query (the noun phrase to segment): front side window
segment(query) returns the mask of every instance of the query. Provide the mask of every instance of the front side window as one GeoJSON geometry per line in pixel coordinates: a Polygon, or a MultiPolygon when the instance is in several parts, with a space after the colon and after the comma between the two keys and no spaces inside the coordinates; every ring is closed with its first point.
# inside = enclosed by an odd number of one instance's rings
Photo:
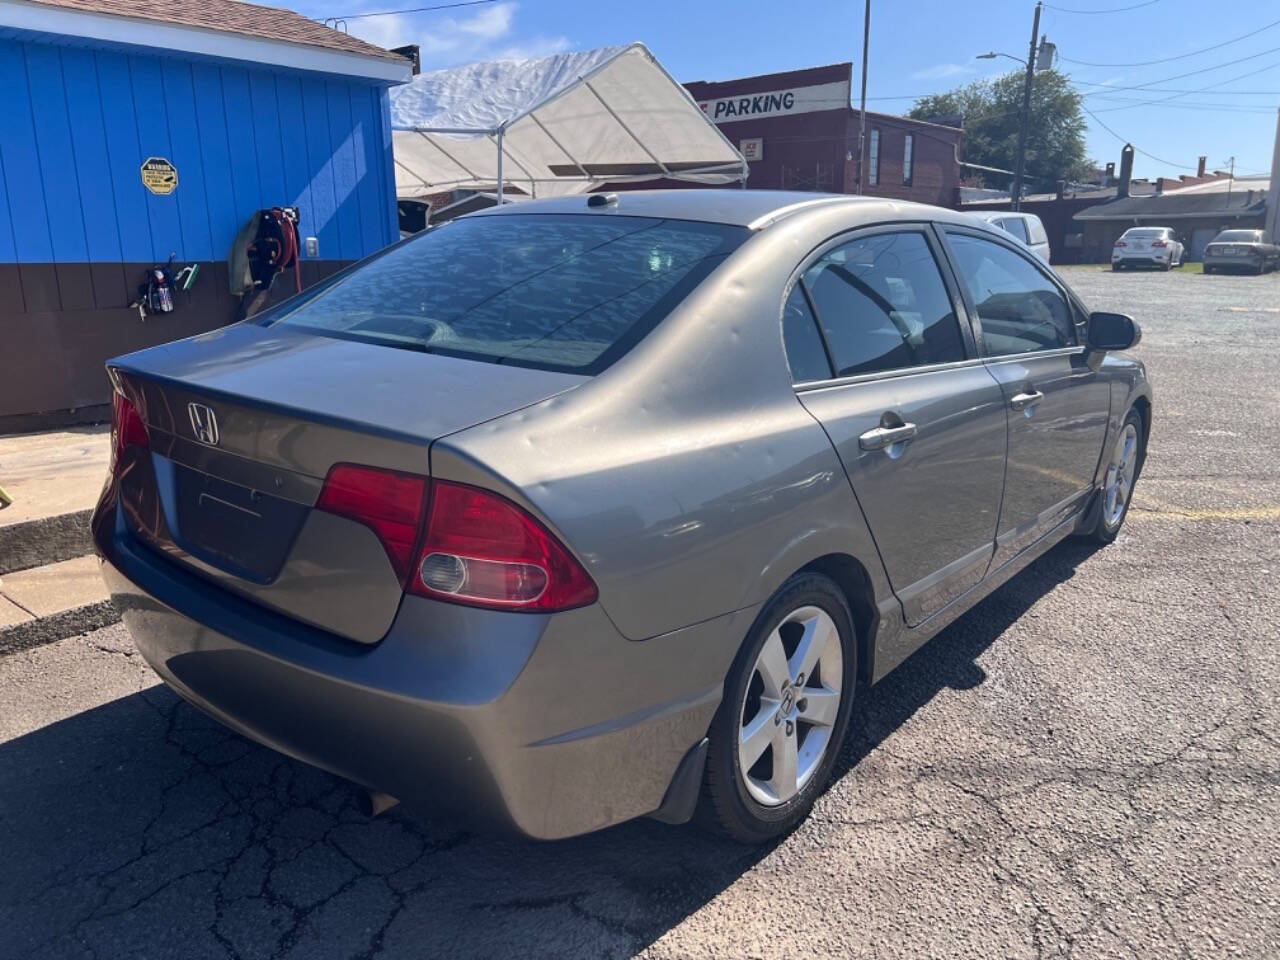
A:
{"type": "Polygon", "coordinates": [[[903,184],[909,186],[912,184],[914,151],[914,135],[906,134],[904,141],[903,184]]]}
{"type": "Polygon", "coordinates": [[[620,216],[518,215],[464,217],[434,228],[370,261],[318,295],[265,321],[329,336],[494,362],[587,373],[597,372],[629,349],[750,234],[745,228],[689,221],[620,216]]]}
{"type": "Polygon", "coordinates": [[[839,377],[963,360],[966,354],[953,306],[928,243],[922,232],[878,233],[849,242],[825,254],[804,272],[804,282],[811,296],[839,377]]]}
{"type": "Polygon", "coordinates": [[[1061,292],[1044,274],[1023,256],[998,243],[980,237],[947,231],[948,241],[955,255],[962,281],[968,288],[980,321],[985,349],[988,356],[1001,356],[1073,346],[1076,342],[1071,312],[1061,292]]]}
{"type": "Polygon", "coordinates": [[[878,185],[879,179],[880,137],[880,131],[874,129],[870,132],[868,182],[872,186],[878,185]]]}

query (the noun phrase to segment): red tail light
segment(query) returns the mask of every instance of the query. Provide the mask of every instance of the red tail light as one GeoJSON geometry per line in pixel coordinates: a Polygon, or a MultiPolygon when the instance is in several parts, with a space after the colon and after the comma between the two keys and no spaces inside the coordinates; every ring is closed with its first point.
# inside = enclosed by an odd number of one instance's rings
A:
{"type": "Polygon", "coordinates": [[[597,599],[597,588],[589,575],[565,547],[531,515],[510,501],[488,491],[444,481],[434,481],[425,541],[420,549],[418,567],[407,588],[420,595],[477,606],[549,612],[591,604],[597,599]]]}
{"type": "Polygon", "coordinates": [[[1156,248],[1164,248],[1168,246],[1167,242],[1162,240],[1158,240],[1151,243],[1151,247],[1156,248]]]}
{"type": "Polygon", "coordinates": [[[112,438],[112,457],[110,465],[111,472],[114,473],[127,447],[133,445],[149,448],[149,438],[146,427],[133,402],[117,390],[113,395],[112,438]]]}
{"type": "Polygon", "coordinates": [[[341,463],[330,470],[315,507],[366,524],[378,536],[403,586],[410,592],[435,599],[483,607],[550,612],[591,604],[599,593],[590,576],[560,542],[531,515],[507,499],[478,488],[380,469],[341,463]]]}
{"type": "Polygon", "coordinates": [[[361,522],[377,534],[402,585],[407,580],[424,513],[429,482],[425,477],[351,464],[337,464],[330,470],[316,504],[316,508],[361,522]]]}
{"type": "Polygon", "coordinates": [[[1122,240],[1118,240],[1114,242],[1114,247],[1119,248],[1123,248],[1127,246],[1126,242],[1122,240]]]}

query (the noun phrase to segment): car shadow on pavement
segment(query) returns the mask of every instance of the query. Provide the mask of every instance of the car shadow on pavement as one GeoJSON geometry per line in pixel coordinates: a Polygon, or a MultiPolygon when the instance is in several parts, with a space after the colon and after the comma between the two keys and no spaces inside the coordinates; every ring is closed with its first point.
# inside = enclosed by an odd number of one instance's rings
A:
{"type": "MultiPolygon", "coordinates": [[[[397,809],[373,821],[358,814],[352,786],[228,732],[159,686],[82,713],[0,746],[0,829],[5,857],[0,882],[0,957],[403,957],[627,957],[644,948],[733,883],[772,849],[748,849],[697,831],[642,820],[586,837],[542,844],[482,836],[454,822],[418,818],[397,809]]],[[[1033,602],[1070,577],[1092,548],[1071,540],[1052,551],[942,633],[858,702],[855,730],[843,749],[835,775],[843,776],[943,688],[971,688],[986,677],[975,661],[1033,602]]]]}

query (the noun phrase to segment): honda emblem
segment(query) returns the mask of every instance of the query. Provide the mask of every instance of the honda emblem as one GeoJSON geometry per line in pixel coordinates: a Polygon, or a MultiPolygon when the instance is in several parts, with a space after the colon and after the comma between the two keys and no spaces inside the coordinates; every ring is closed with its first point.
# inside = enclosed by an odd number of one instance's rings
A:
{"type": "Polygon", "coordinates": [[[216,446],[219,441],[219,436],[217,420],[214,412],[209,406],[191,401],[188,405],[189,416],[194,436],[199,442],[211,446],[216,446]]]}

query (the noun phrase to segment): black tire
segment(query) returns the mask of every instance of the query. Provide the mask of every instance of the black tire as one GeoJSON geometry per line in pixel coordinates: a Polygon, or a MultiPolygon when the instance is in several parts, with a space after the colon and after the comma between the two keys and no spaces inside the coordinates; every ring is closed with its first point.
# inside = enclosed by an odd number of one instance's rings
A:
{"type": "Polygon", "coordinates": [[[1206,275],[1213,273],[1213,267],[1206,264],[1203,268],[1203,273],[1206,275]]]}
{"type": "Polygon", "coordinates": [[[1114,262],[1111,267],[1113,272],[1120,272],[1122,268],[1120,264],[1114,262]]]}
{"type": "MultiPolygon", "coordinates": [[[[1142,418],[1138,410],[1130,408],[1120,428],[1121,435],[1131,423],[1137,431],[1137,457],[1131,489],[1118,518],[1110,524],[1106,518],[1105,499],[1106,492],[1105,487],[1106,477],[1104,471],[1104,486],[1100,493],[1101,500],[1098,505],[1096,524],[1088,536],[1099,544],[1108,545],[1116,539],[1127,517],[1132,500],[1133,490],[1140,477],[1145,458],[1147,439],[1142,418]]],[[[1110,463],[1110,449],[1105,457],[1110,463]]],[[[1109,442],[1115,442],[1109,437],[1109,442]]]]}
{"type": "Polygon", "coordinates": [[[787,833],[808,816],[817,796],[824,791],[850,722],[857,677],[857,640],[849,608],[843,592],[825,575],[802,572],[791,577],[764,607],[749,632],[726,679],[723,699],[711,725],[703,789],[697,815],[699,825],[745,844],[762,844],[787,833]],[[805,606],[817,607],[830,616],[838,632],[842,658],[841,699],[824,755],[812,776],[793,798],[777,806],[766,806],[750,796],[740,770],[738,745],[744,705],[750,692],[760,651],[775,629],[793,612],[805,606]]]}

